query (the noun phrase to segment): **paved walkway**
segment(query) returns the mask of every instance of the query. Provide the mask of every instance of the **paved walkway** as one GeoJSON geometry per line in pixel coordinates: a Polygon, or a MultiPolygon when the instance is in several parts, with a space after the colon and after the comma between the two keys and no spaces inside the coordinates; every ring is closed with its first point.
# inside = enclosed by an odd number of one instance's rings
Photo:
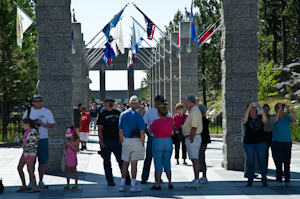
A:
{"type": "MultiPolygon", "coordinates": [[[[208,184],[204,184],[199,188],[185,188],[185,184],[193,180],[193,172],[190,160],[187,165],[175,165],[175,159],[172,157],[172,177],[174,190],[168,190],[166,183],[162,183],[162,191],[154,191],[150,190],[154,183],[154,168],[152,164],[149,182],[144,185],[140,184],[140,179],[143,163],[141,160],[138,164],[138,185],[142,188],[142,192],[138,193],[129,193],[129,186],[126,186],[126,191],[122,193],[118,191],[120,180],[120,172],[115,159],[112,157],[113,173],[115,177],[116,187],[107,186],[105,178],[102,159],[97,153],[99,149],[98,138],[96,135],[91,133],[89,142],[87,146],[89,150],[78,153],[79,190],[75,191],[62,191],[66,183],[65,173],[45,175],[44,180],[45,184],[49,185],[49,190],[43,190],[39,193],[27,194],[29,193],[16,193],[15,191],[22,185],[16,168],[22,151],[21,147],[0,147],[0,178],[3,178],[3,182],[5,186],[4,194],[0,194],[0,199],[34,199],[75,198],[122,198],[126,197],[143,198],[186,198],[190,199],[195,198],[266,198],[300,198],[300,147],[293,145],[291,172],[293,187],[275,187],[275,167],[273,161],[270,161],[270,167],[268,179],[268,187],[262,187],[260,181],[256,180],[252,187],[246,187],[246,180],[243,176],[243,172],[231,171],[224,170],[221,166],[222,156],[222,139],[214,137],[206,152],[208,170],[207,174],[209,182],[208,184]]],[[[26,169],[24,169],[27,181],[29,178],[26,169]]],[[[167,182],[167,178],[164,174],[162,179],[167,182]]],[[[72,179],[70,183],[75,183],[72,179]]]]}

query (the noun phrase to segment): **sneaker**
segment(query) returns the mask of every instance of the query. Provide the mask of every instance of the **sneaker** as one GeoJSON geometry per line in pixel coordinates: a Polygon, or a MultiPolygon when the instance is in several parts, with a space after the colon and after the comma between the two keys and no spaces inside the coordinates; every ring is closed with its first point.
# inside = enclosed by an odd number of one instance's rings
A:
{"type": "Polygon", "coordinates": [[[141,182],[141,184],[146,184],[147,182],[148,181],[143,179],[141,182]]]}
{"type": "Polygon", "coordinates": [[[30,182],[27,187],[27,189],[32,189],[33,187],[33,186],[32,182],[30,182]]]}
{"type": "Polygon", "coordinates": [[[141,188],[140,188],[136,186],[135,187],[131,186],[130,188],[130,192],[141,192],[141,188]]]}
{"type": "Polygon", "coordinates": [[[161,186],[152,185],[154,186],[149,189],[153,190],[161,190],[161,186]]]}
{"type": "Polygon", "coordinates": [[[252,182],[247,182],[246,186],[249,186],[247,187],[252,186],[252,182]]]}
{"type": "Polygon", "coordinates": [[[208,182],[207,178],[202,177],[202,178],[199,179],[199,183],[203,184],[207,184],[208,182]]]}
{"type": "Polygon", "coordinates": [[[193,181],[192,182],[184,186],[187,188],[196,188],[200,187],[200,183],[195,183],[197,182],[193,181]]]}
{"type": "Polygon", "coordinates": [[[48,185],[45,185],[41,180],[39,183],[39,187],[42,189],[48,189],[48,185]]]}
{"type": "Polygon", "coordinates": [[[281,185],[282,187],[282,182],[278,181],[276,181],[276,186],[280,187],[281,185]]]}
{"type": "Polygon", "coordinates": [[[265,187],[267,187],[267,185],[268,187],[267,182],[262,182],[262,186],[265,187]]]}
{"type": "Polygon", "coordinates": [[[125,190],[125,186],[120,186],[119,188],[119,192],[124,192],[125,190]]]}
{"type": "Polygon", "coordinates": [[[285,186],[287,186],[291,187],[292,186],[291,182],[287,182],[286,181],[285,186]]]}

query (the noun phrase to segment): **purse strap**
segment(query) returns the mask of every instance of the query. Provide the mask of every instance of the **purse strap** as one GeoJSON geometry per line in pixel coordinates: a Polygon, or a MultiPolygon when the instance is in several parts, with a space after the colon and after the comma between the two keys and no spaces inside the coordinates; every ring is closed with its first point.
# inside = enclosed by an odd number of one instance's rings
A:
{"type": "Polygon", "coordinates": [[[133,131],[131,127],[128,122],[127,123],[126,117],[123,116],[126,123],[129,127],[131,131],[133,131]]]}

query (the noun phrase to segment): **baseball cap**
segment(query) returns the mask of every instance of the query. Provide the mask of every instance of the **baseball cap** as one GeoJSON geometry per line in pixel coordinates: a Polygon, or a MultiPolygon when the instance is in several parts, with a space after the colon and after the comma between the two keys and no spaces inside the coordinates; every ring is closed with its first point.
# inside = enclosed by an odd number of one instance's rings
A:
{"type": "Polygon", "coordinates": [[[132,95],[134,96],[130,96],[132,97],[130,98],[129,103],[134,104],[138,104],[139,103],[139,99],[136,95],[132,95]]]}
{"type": "Polygon", "coordinates": [[[155,101],[165,102],[164,97],[161,95],[157,95],[154,100],[155,101]]]}
{"type": "Polygon", "coordinates": [[[109,100],[112,100],[114,104],[115,100],[114,99],[108,98],[103,101],[104,103],[109,100]]]}
{"type": "Polygon", "coordinates": [[[66,133],[65,137],[71,137],[73,134],[74,132],[75,134],[76,130],[73,126],[68,126],[66,129],[66,133]]]}
{"type": "Polygon", "coordinates": [[[32,99],[38,98],[42,98],[43,97],[39,94],[35,94],[32,99]]]}

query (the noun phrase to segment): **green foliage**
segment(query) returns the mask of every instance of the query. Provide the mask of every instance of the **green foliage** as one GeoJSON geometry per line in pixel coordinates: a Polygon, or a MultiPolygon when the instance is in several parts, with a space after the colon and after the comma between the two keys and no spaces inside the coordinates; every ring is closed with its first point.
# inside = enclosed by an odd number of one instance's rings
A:
{"type": "Polygon", "coordinates": [[[273,61],[272,61],[267,64],[265,62],[260,65],[259,64],[258,77],[259,84],[258,87],[258,98],[259,100],[263,100],[271,96],[275,96],[279,93],[277,91],[275,92],[271,92],[275,84],[278,83],[279,80],[275,80],[275,76],[279,75],[282,72],[277,70],[272,70],[273,66],[273,61]]]}
{"type": "Polygon", "coordinates": [[[95,98],[96,99],[94,95],[95,94],[93,94],[91,89],[89,89],[89,101],[91,102],[95,102],[95,98]]]}
{"type": "Polygon", "coordinates": [[[143,101],[150,102],[150,83],[149,85],[150,77],[150,71],[148,70],[146,71],[142,71],[146,73],[146,77],[142,79],[141,84],[141,90],[139,98],[142,102],[143,101]]]}

